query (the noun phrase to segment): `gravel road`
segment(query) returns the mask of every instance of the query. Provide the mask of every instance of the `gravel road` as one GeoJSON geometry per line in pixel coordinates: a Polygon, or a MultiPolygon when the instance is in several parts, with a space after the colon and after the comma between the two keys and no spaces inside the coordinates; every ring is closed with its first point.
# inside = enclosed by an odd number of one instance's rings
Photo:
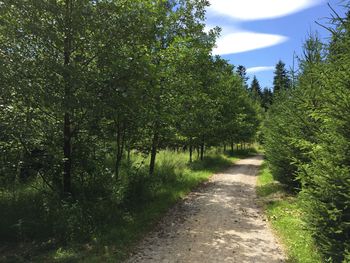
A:
{"type": "Polygon", "coordinates": [[[285,262],[285,257],[280,245],[274,236],[260,208],[256,203],[256,196],[255,189],[258,169],[262,162],[262,156],[254,156],[239,161],[225,172],[216,174],[205,184],[194,191],[169,211],[152,233],[145,237],[136,248],[134,252],[126,262],[163,263],[173,263],[177,262],[186,263],[232,262],[243,263],[247,262],[266,263],[285,262]]]}

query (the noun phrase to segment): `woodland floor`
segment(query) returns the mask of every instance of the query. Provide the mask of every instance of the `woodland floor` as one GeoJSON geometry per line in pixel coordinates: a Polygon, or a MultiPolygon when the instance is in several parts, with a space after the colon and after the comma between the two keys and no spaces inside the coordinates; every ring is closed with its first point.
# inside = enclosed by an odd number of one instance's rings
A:
{"type": "Polygon", "coordinates": [[[258,204],[255,188],[257,179],[256,175],[262,162],[262,156],[254,156],[239,161],[223,173],[215,174],[210,181],[187,196],[185,200],[177,204],[161,221],[154,231],[144,238],[135,249],[126,262],[159,262],[163,263],[188,262],[194,263],[199,262],[233,262],[242,263],[249,262],[270,263],[285,262],[285,257],[283,251],[277,240],[274,236],[258,204]]]}

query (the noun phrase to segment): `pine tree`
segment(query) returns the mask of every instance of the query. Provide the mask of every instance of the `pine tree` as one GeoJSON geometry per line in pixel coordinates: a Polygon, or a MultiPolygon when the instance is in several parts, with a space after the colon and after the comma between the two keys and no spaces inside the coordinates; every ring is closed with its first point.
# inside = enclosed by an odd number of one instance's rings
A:
{"type": "Polygon", "coordinates": [[[260,85],[258,80],[255,75],[254,75],[253,79],[251,83],[250,90],[251,93],[253,98],[256,100],[261,100],[262,98],[262,93],[260,85]]]}
{"type": "Polygon", "coordinates": [[[304,87],[309,87],[308,106],[310,123],[307,128],[317,125],[321,128],[314,134],[311,146],[310,155],[311,162],[302,167],[300,176],[305,184],[302,192],[305,202],[307,214],[307,223],[312,232],[320,251],[329,262],[350,262],[350,153],[350,110],[349,106],[350,96],[349,84],[350,78],[350,17],[335,20],[337,25],[332,41],[329,45],[327,59],[322,60],[322,46],[317,37],[310,38],[307,42],[303,69],[310,77],[302,82],[304,87]]]}
{"type": "Polygon", "coordinates": [[[249,78],[250,77],[247,77],[246,69],[243,65],[239,65],[236,70],[236,72],[240,77],[242,80],[243,84],[245,88],[248,88],[247,82],[249,78]]]}
{"type": "Polygon", "coordinates": [[[264,124],[265,150],[274,177],[278,180],[297,189],[302,199],[305,213],[304,219],[325,262],[350,262],[350,140],[350,111],[349,107],[350,95],[349,89],[350,73],[350,17],[342,18],[338,17],[331,21],[334,27],[330,30],[333,34],[331,43],[326,46],[321,43],[316,35],[311,35],[304,45],[303,54],[299,61],[299,72],[295,88],[289,89],[287,73],[281,60],[277,65],[275,73],[274,88],[277,93],[273,105],[269,110],[264,124]]]}
{"type": "Polygon", "coordinates": [[[285,67],[285,63],[284,63],[280,60],[276,65],[274,73],[275,74],[273,83],[274,89],[274,93],[276,93],[282,90],[285,90],[290,88],[291,86],[291,81],[288,75],[288,72],[285,67]]]}

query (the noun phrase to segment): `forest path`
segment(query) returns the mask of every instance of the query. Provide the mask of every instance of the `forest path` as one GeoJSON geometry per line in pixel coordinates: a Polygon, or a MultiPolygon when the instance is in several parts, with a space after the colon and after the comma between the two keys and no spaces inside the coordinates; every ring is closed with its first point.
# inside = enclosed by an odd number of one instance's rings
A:
{"type": "Polygon", "coordinates": [[[136,249],[136,253],[129,258],[127,262],[163,263],[168,262],[194,263],[229,262],[246,263],[244,262],[269,263],[285,262],[285,258],[281,248],[269,227],[260,209],[256,203],[256,194],[255,190],[258,170],[262,162],[262,156],[254,156],[239,161],[224,172],[216,174],[204,185],[190,194],[172,209],[168,213],[159,224],[155,231],[149,234],[139,245],[136,249]]]}

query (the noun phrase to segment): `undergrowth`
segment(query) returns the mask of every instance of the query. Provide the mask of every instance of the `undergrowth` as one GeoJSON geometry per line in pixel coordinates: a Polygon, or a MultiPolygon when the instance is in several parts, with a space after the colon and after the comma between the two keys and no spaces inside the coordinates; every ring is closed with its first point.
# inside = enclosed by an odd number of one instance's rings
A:
{"type": "Polygon", "coordinates": [[[4,190],[0,191],[0,209],[4,216],[0,216],[0,255],[0,261],[13,262],[25,262],[30,261],[45,262],[119,262],[127,256],[131,247],[148,231],[153,227],[155,222],[173,205],[201,183],[205,181],[213,174],[229,166],[240,157],[248,156],[252,152],[247,150],[232,153],[213,150],[201,161],[188,162],[188,153],[182,152],[162,151],[157,155],[156,172],[153,177],[148,177],[147,161],[140,155],[134,154],[132,158],[128,163],[124,163],[120,178],[116,180],[103,176],[97,178],[95,184],[90,185],[87,192],[82,193],[74,198],[62,201],[56,196],[50,194],[39,179],[14,192],[4,190]]]}

